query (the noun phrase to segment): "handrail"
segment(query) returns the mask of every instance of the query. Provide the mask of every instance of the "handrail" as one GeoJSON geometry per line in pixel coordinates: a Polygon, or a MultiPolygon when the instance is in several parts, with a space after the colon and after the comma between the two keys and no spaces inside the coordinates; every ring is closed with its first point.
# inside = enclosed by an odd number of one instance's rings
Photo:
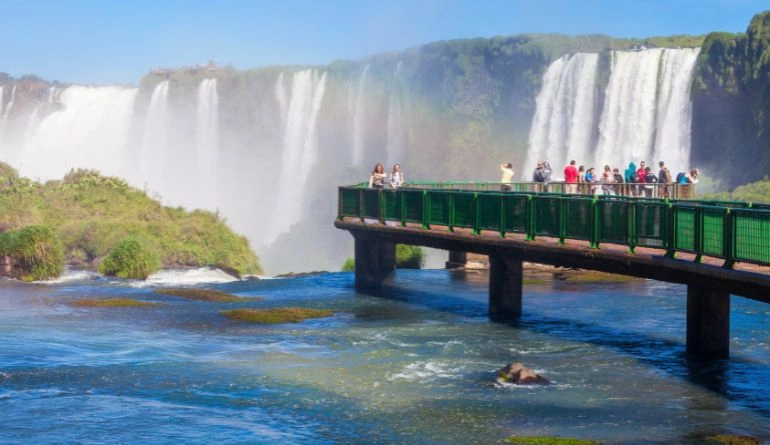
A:
{"type": "Polygon", "coordinates": [[[704,256],[724,259],[724,267],[731,268],[737,261],[770,266],[770,207],[752,208],[750,203],[688,200],[673,200],[623,196],[499,191],[417,187],[411,185],[396,189],[373,189],[360,185],[339,187],[338,218],[351,217],[385,222],[415,223],[428,230],[432,225],[445,226],[452,232],[455,228],[470,229],[473,234],[489,231],[497,232],[502,239],[509,233],[523,233],[529,241],[541,236],[557,237],[562,244],[566,239],[585,240],[595,249],[603,243],[626,245],[632,253],[636,247],[650,247],[664,249],[669,257],[681,252],[693,253],[697,262],[704,256]]]}

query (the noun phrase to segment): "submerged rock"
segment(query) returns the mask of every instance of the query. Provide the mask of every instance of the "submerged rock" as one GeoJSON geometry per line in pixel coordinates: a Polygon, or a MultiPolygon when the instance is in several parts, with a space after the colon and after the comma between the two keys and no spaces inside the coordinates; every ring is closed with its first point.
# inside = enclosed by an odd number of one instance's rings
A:
{"type": "Polygon", "coordinates": [[[537,384],[542,385],[549,384],[549,381],[538,374],[533,370],[520,363],[510,363],[497,371],[497,380],[501,383],[524,384],[537,384]]]}

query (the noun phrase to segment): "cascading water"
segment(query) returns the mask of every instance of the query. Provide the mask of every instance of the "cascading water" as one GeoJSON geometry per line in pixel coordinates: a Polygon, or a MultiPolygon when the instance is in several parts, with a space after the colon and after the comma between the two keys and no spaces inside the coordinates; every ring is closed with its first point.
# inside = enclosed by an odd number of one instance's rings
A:
{"type": "Polygon", "coordinates": [[[577,54],[560,58],[551,64],[544,75],[542,88],[537,99],[537,106],[531,129],[527,159],[523,167],[525,172],[534,167],[536,160],[549,160],[555,170],[554,179],[559,179],[560,168],[570,160],[600,169],[606,164],[623,170],[629,163],[646,160],[650,166],[663,159],[672,171],[688,168],[690,148],[691,103],[689,99],[689,87],[695,62],[699,49],[656,49],[637,51],[611,51],[610,56],[610,73],[602,107],[597,113],[594,108],[598,70],[598,54],[577,54]]]}
{"type": "Polygon", "coordinates": [[[165,192],[161,184],[164,176],[163,168],[164,154],[167,150],[169,123],[168,97],[169,89],[169,80],[161,82],[154,88],[146,114],[143,137],[139,158],[139,176],[142,182],[158,191],[165,192]]]}
{"type": "Polygon", "coordinates": [[[584,159],[591,152],[595,110],[595,81],[597,74],[598,54],[579,53],[561,57],[549,66],[543,78],[543,86],[536,100],[536,111],[530,133],[528,154],[524,166],[522,180],[530,180],[528,173],[538,160],[548,160],[553,167],[564,164],[571,159],[584,159]]]}
{"type": "Polygon", "coordinates": [[[386,169],[396,163],[404,162],[406,151],[404,136],[402,110],[402,95],[401,77],[402,63],[400,60],[395,68],[393,84],[389,98],[388,109],[387,132],[387,141],[386,145],[387,155],[387,164],[386,169]]]}
{"type": "Polygon", "coordinates": [[[11,91],[11,95],[9,101],[5,107],[2,113],[2,121],[0,121],[0,138],[4,135],[5,128],[6,128],[9,116],[14,106],[17,87],[18,86],[14,85],[11,91]]]}
{"type": "MultiPolygon", "coordinates": [[[[281,165],[281,170],[275,206],[272,210],[272,219],[270,227],[262,240],[264,244],[270,244],[282,233],[289,231],[290,227],[303,217],[305,188],[311,171],[318,157],[318,144],[316,130],[316,123],[324,93],[326,80],[326,72],[319,77],[315,70],[305,70],[293,73],[290,97],[287,111],[281,165]]],[[[277,82],[282,82],[281,76],[277,82]]]]}
{"type": "Polygon", "coordinates": [[[126,152],[126,144],[134,109],[134,101],[138,90],[134,88],[71,86],[60,92],[59,99],[62,106],[60,110],[53,112],[42,118],[34,117],[35,110],[28,119],[28,133],[23,142],[23,147],[18,148],[20,154],[17,167],[21,175],[42,180],[61,178],[71,168],[91,168],[100,170],[103,174],[120,176],[131,179],[131,171],[127,166],[131,164],[130,154],[126,152]]]}
{"type": "Polygon", "coordinates": [[[365,81],[371,65],[366,65],[359,78],[356,93],[356,98],[352,112],[352,155],[351,160],[353,166],[361,166],[364,160],[365,146],[365,109],[366,105],[365,90],[365,81]]]}
{"type": "Polygon", "coordinates": [[[218,194],[217,186],[219,121],[219,102],[216,79],[204,79],[198,87],[197,104],[196,140],[197,157],[196,181],[199,185],[198,189],[199,205],[208,208],[214,208],[216,204],[216,198],[218,194]]]}

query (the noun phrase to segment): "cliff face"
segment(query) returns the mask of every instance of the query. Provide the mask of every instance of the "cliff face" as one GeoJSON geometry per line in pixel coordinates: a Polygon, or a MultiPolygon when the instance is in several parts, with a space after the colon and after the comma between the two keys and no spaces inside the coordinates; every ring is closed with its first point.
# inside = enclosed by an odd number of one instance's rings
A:
{"type": "Polygon", "coordinates": [[[692,96],[693,100],[693,163],[702,166],[713,176],[724,181],[724,185],[731,187],[759,179],[770,174],[770,11],[755,15],[745,34],[712,33],[706,37],[695,71],[692,96]]]}

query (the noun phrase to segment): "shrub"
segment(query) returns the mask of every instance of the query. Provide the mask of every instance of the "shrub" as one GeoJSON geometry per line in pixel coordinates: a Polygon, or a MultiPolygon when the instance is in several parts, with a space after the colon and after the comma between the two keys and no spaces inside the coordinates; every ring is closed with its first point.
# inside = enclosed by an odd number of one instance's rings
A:
{"type": "Polygon", "coordinates": [[[54,278],[60,276],[64,268],[64,256],[62,244],[50,227],[39,225],[25,227],[21,229],[3,233],[0,237],[0,253],[12,257],[15,261],[16,268],[20,271],[20,278],[25,281],[30,281],[54,278]]]}
{"type": "Polygon", "coordinates": [[[352,257],[346,259],[341,268],[342,273],[343,272],[354,272],[355,270],[355,259],[352,257]]]}
{"type": "Polygon", "coordinates": [[[98,266],[99,272],[104,275],[116,276],[120,278],[146,279],[151,274],[159,269],[161,263],[157,254],[146,247],[135,238],[126,238],[118,243],[98,266]]]}
{"type": "Polygon", "coordinates": [[[424,253],[421,247],[417,246],[398,244],[396,247],[396,268],[413,269],[420,269],[424,263],[424,253]]]}

